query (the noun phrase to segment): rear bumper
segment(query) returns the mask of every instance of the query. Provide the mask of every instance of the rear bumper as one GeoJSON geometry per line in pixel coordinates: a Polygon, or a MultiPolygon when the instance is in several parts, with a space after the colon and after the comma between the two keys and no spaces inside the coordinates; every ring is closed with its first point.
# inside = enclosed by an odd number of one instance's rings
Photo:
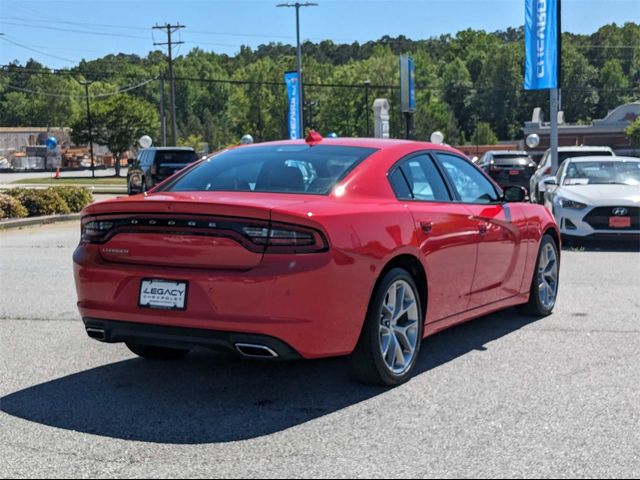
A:
{"type": "Polygon", "coordinates": [[[277,360],[290,360],[299,359],[300,355],[291,347],[284,342],[270,336],[187,328],[171,326],[147,325],[138,323],[89,318],[83,318],[86,330],[90,337],[106,343],[134,342],[151,345],[174,348],[190,348],[198,346],[212,349],[237,352],[236,345],[241,344],[248,344],[265,346],[277,354],[277,360]],[[101,332],[101,336],[96,335],[101,332]]]}
{"type": "Polygon", "coordinates": [[[371,275],[368,263],[355,262],[340,266],[330,252],[315,254],[267,255],[258,267],[245,271],[166,267],[105,262],[94,245],[80,245],[74,254],[74,271],[79,311],[82,318],[141,325],[135,332],[156,331],[156,327],[179,328],[188,330],[194,338],[205,332],[215,332],[204,335],[205,343],[223,333],[235,339],[239,335],[268,337],[279,340],[305,359],[347,355],[353,351],[360,335],[375,278],[371,275]],[[143,308],[138,305],[141,283],[145,277],[188,282],[187,306],[184,311],[143,308]]]}
{"type": "Polygon", "coordinates": [[[508,172],[500,171],[502,172],[488,172],[492,179],[499,185],[503,188],[513,186],[521,187],[525,188],[528,192],[530,189],[530,180],[532,172],[523,171],[518,175],[509,175],[508,172]]]}

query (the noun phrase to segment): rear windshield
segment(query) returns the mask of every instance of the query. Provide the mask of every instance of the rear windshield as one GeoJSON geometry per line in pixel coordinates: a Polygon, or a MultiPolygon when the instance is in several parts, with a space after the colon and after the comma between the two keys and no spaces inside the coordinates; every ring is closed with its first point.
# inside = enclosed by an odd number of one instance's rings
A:
{"type": "Polygon", "coordinates": [[[504,154],[494,154],[493,156],[496,160],[509,159],[514,159],[529,158],[528,154],[524,153],[506,153],[504,154]]]}
{"type": "Polygon", "coordinates": [[[274,192],[325,195],[359,163],[377,150],[369,148],[320,145],[311,147],[307,145],[286,145],[284,146],[269,146],[241,147],[218,154],[180,175],[164,187],[162,191],[221,191],[274,192]]]}
{"type": "Polygon", "coordinates": [[[155,162],[162,165],[165,164],[187,164],[193,162],[198,159],[197,154],[193,151],[165,151],[157,150],[155,156],[155,162]]]}
{"type": "Polygon", "coordinates": [[[613,154],[610,150],[595,151],[578,151],[560,152],[558,153],[559,163],[560,164],[568,158],[574,158],[590,156],[613,156],[613,154]]]}

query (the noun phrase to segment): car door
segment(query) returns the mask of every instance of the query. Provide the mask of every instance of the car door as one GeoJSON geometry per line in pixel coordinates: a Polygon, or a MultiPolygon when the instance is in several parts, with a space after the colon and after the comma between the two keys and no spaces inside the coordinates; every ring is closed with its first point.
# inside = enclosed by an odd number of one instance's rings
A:
{"type": "Polygon", "coordinates": [[[470,219],[475,227],[473,238],[477,242],[478,250],[476,268],[471,290],[469,309],[493,303],[518,294],[523,276],[526,257],[521,240],[521,229],[526,227],[526,220],[523,210],[516,204],[508,204],[501,201],[501,195],[483,173],[465,159],[450,153],[437,152],[436,156],[459,201],[463,203],[470,213],[470,219]]]}
{"type": "Polygon", "coordinates": [[[477,224],[470,219],[469,211],[465,207],[452,201],[453,197],[437,167],[428,153],[418,153],[405,158],[390,171],[389,178],[398,199],[406,202],[414,218],[415,234],[421,254],[421,259],[427,274],[429,306],[428,305],[426,323],[432,323],[468,309],[477,253],[477,224]]]}

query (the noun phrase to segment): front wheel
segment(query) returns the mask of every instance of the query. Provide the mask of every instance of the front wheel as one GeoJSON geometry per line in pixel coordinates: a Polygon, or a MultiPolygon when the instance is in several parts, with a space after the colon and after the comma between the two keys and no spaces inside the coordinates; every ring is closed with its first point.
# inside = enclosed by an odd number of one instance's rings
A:
{"type": "Polygon", "coordinates": [[[537,267],[532,280],[528,303],[519,307],[520,312],[529,315],[542,317],[551,314],[555,306],[559,284],[559,253],[556,243],[550,235],[545,234],[542,239],[537,258],[537,267]]]}
{"type": "Polygon", "coordinates": [[[393,386],[406,382],[411,376],[415,367],[420,349],[423,333],[423,312],[417,288],[411,275],[405,269],[395,268],[385,274],[373,295],[359,342],[351,358],[352,371],[360,381],[369,384],[393,386]]]}
{"type": "Polygon", "coordinates": [[[190,350],[183,349],[179,349],[146,345],[130,342],[125,343],[130,350],[137,355],[148,360],[168,361],[180,359],[188,354],[190,350]]]}

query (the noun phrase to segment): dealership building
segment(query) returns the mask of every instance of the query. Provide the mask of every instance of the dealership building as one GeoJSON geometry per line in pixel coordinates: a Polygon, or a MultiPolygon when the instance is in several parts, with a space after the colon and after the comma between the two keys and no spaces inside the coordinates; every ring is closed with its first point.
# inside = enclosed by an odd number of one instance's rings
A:
{"type": "MultiPolygon", "coordinates": [[[[640,116],[640,100],[620,106],[613,110],[603,119],[594,120],[591,124],[583,125],[564,123],[563,112],[559,112],[559,146],[609,146],[619,155],[631,155],[640,156],[640,148],[634,148],[625,133],[625,129],[640,116]]],[[[550,123],[544,121],[542,108],[535,108],[531,121],[525,123],[524,130],[525,137],[532,134],[537,134],[540,138],[540,145],[534,149],[529,149],[533,155],[542,154],[550,145],[550,123]]]]}

